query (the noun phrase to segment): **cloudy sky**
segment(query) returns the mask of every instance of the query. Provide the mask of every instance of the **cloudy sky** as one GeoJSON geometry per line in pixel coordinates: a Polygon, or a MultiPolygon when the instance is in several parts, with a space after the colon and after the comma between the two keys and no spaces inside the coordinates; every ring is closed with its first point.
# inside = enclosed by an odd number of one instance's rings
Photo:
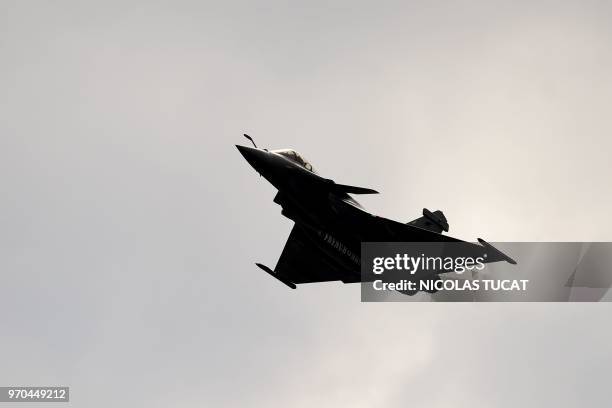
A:
{"type": "Polygon", "coordinates": [[[510,304],[360,303],[359,286],[334,283],[304,286],[292,292],[252,265],[256,260],[274,266],[292,226],[272,201],[274,189],[257,176],[234,148],[246,131],[263,147],[298,149],[325,176],[340,182],[376,188],[383,194],[362,201],[373,212],[406,222],[418,216],[422,207],[444,210],[454,237],[495,241],[611,241],[612,121],[612,5],[603,1],[474,1],[318,2],[186,1],[110,2],[0,0],[0,385],[70,385],[72,407],[258,407],[406,406],[407,402],[427,407],[572,407],[609,405],[609,374],[612,361],[610,307],[606,304],[510,304]]]}

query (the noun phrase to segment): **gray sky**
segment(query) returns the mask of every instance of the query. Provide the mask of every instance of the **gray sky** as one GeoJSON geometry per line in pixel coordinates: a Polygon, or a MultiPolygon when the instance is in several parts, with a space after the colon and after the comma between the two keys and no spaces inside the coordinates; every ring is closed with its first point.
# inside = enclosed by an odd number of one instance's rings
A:
{"type": "Polygon", "coordinates": [[[608,406],[611,353],[610,307],[606,304],[360,304],[358,285],[321,284],[290,291],[252,265],[256,260],[274,266],[292,225],[271,201],[275,190],[256,175],[233,147],[247,131],[264,147],[296,147],[324,175],[340,182],[376,188],[383,194],[363,200],[373,212],[406,222],[418,216],[422,206],[446,212],[453,235],[464,239],[610,241],[610,211],[612,71],[612,5],[599,1],[307,2],[34,2],[0,0],[0,377],[0,385],[70,385],[72,405],[82,407],[405,406],[409,402],[428,407],[608,406]]]}

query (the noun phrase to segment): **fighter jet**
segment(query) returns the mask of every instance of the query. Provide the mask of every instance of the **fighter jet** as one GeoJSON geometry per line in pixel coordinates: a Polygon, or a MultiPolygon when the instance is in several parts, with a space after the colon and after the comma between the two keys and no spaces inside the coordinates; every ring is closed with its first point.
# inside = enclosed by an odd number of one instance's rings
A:
{"type": "Polygon", "coordinates": [[[257,266],[294,290],[298,284],[333,281],[340,281],[344,283],[356,283],[362,281],[360,253],[362,242],[462,242],[486,257],[486,263],[499,261],[516,262],[482,239],[478,239],[480,244],[470,243],[444,235],[450,228],[442,210],[430,211],[424,207],[421,217],[407,223],[402,223],[374,215],[366,211],[350,194],[378,194],[375,190],[338,183],[319,175],[310,162],[293,149],[270,150],[258,148],[253,139],[244,133],[254,147],[236,145],[237,149],[251,166],[278,190],[273,201],[282,207],[281,214],[295,222],[280,258],[273,270],[258,262],[257,266]]]}

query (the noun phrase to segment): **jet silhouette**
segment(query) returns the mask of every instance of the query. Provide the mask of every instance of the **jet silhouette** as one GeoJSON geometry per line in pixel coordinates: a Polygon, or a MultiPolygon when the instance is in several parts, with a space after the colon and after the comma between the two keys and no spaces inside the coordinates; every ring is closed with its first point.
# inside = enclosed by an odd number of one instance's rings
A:
{"type": "MultiPolygon", "coordinates": [[[[270,150],[258,148],[252,138],[245,134],[254,147],[236,145],[239,151],[253,168],[279,191],[273,201],[282,207],[281,214],[295,222],[292,230],[274,270],[260,263],[256,265],[292,289],[298,284],[332,281],[341,281],[345,283],[362,282],[360,251],[362,242],[403,242],[464,243],[465,251],[473,255],[484,256],[485,263],[507,261],[515,265],[515,261],[479,237],[479,244],[465,242],[442,234],[450,229],[443,212],[423,209],[422,216],[407,223],[402,223],[368,213],[350,194],[377,194],[376,190],[337,183],[317,174],[311,163],[296,151],[291,149],[270,150]]],[[[439,278],[438,274],[433,272],[431,278],[439,278]]]]}

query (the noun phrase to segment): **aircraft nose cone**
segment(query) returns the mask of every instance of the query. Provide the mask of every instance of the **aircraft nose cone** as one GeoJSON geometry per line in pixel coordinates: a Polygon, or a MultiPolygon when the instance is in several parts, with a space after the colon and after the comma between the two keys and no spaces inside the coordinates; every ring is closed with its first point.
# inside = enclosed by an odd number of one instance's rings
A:
{"type": "Polygon", "coordinates": [[[262,168],[264,164],[266,152],[259,149],[244,146],[236,145],[237,148],[242,155],[247,161],[251,166],[261,173],[262,168]]]}
{"type": "Polygon", "coordinates": [[[247,152],[252,148],[250,148],[244,146],[236,145],[236,147],[246,160],[249,153],[247,152]]]}

